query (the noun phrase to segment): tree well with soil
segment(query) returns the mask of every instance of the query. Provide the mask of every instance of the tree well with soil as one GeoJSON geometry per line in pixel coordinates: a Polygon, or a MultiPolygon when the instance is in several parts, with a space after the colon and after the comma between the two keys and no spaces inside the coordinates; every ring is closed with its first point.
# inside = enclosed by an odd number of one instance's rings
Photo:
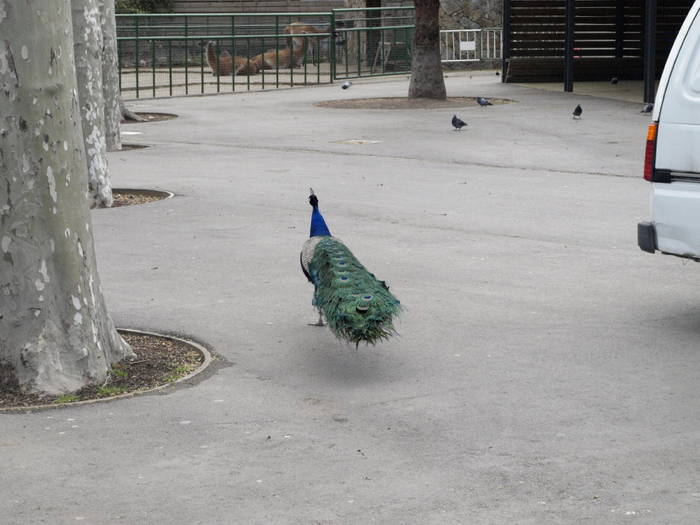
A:
{"type": "Polygon", "coordinates": [[[159,112],[128,112],[128,114],[124,116],[121,122],[131,124],[142,123],[157,122],[174,119],[178,117],[176,114],[159,112]]]}
{"type": "Polygon", "coordinates": [[[145,144],[129,143],[122,143],[121,151],[125,151],[143,149],[149,148],[150,146],[145,144]]]}
{"type": "Polygon", "coordinates": [[[143,189],[125,189],[115,188],[113,190],[114,202],[112,207],[119,207],[144,204],[166,199],[173,197],[173,193],[164,191],[143,189]]]}
{"type": "Polygon", "coordinates": [[[202,371],[209,362],[209,355],[205,348],[179,338],[127,330],[119,330],[120,335],[132,346],[134,357],[115,363],[104,380],[86,386],[74,392],[58,395],[44,395],[26,392],[18,385],[0,385],[0,411],[12,409],[29,409],[33,407],[59,406],[79,402],[109,399],[130,394],[141,393],[174,383],[202,371]]]}

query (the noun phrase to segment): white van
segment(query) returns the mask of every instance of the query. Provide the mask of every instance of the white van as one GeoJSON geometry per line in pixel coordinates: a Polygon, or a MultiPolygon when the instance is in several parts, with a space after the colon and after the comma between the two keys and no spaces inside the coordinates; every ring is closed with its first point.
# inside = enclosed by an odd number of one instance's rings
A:
{"type": "Polygon", "coordinates": [[[644,178],[651,182],[651,199],[652,221],[638,224],[638,245],[642,250],[653,253],[657,251],[700,261],[700,15],[700,2],[696,0],[681,28],[665,65],[656,96],[652,119],[647,136],[644,171],[644,178]]]}

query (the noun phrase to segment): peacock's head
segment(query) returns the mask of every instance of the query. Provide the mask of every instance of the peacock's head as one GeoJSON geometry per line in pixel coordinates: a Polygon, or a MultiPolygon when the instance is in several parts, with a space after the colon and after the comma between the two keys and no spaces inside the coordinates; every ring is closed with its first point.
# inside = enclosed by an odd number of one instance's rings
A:
{"type": "Polygon", "coordinates": [[[309,202],[312,207],[314,207],[318,206],[318,200],[312,189],[310,187],[310,191],[309,202]]]}

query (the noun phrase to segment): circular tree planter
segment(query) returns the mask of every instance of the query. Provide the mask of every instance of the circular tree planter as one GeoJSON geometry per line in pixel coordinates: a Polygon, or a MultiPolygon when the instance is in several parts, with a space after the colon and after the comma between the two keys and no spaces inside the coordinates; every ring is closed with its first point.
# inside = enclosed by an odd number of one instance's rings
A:
{"type": "MultiPolygon", "coordinates": [[[[380,98],[341,99],[320,102],[314,105],[322,107],[341,109],[368,109],[391,110],[430,109],[449,108],[478,107],[477,97],[449,97],[443,100],[437,99],[397,97],[384,97],[380,98]]],[[[516,101],[502,98],[487,98],[494,105],[498,105],[511,103],[516,101]]]]}
{"type": "Polygon", "coordinates": [[[212,362],[212,355],[205,347],[193,341],[167,335],[131,329],[119,329],[119,333],[132,347],[136,355],[134,359],[121,361],[113,366],[106,380],[102,384],[89,385],[73,393],[59,396],[43,396],[23,393],[18,389],[13,390],[5,389],[0,391],[0,411],[24,411],[32,409],[79,405],[128,397],[159,390],[190,379],[204,371],[212,362]]]}
{"type": "Polygon", "coordinates": [[[120,151],[125,151],[143,149],[151,147],[149,145],[130,143],[122,143],[122,147],[120,151]]]}
{"type": "Polygon", "coordinates": [[[178,117],[178,115],[170,113],[156,112],[133,112],[144,120],[123,119],[121,123],[124,124],[137,124],[142,123],[157,122],[166,120],[170,120],[178,117]]]}
{"type": "Polygon", "coordinates": [[[143,204],[166,199],[171,198],[175,195],[171,192],[158,190],[140,189],[112,188],[112,192],[114,200],[112,207],[119,207],[143,204]]]}

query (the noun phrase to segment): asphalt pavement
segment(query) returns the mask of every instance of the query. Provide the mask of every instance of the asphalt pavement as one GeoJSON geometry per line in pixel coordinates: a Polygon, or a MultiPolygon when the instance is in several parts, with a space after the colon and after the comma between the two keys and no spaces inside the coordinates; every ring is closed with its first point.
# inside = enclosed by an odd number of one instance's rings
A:
{"type": "Polygon", "coordinates": [[[482,108],[415,110],[349,110],[316,107],[323,100],[406,95],[407,78],[356,83],[346,91],[337,85],[257,93],[138,101],[132,109],[178,113],[175,120],[124,126],[125,141],[151,147],[109,154],[114,186],[168,190],[176,197],[150,204],[93,212],[99,270],[110,312],[119,326],[183,335],[206,344],[220,359],[203,377],[164,392],[105,403],[0,416],[0,523],[5,524],[487,524],[697,524],[700,513],[700,266],[670,257],[643,253],[636,247],[636,222],[649,219],[648,188],[641,175],[647,117],[640,114],[641,104],[502,84],[495,74],[454,73],[447,79],[448,95],[504,97],[514,102],[482,108]],[[309,228],[308,187],[314,188],[329,227],[373,273],[387,282],[406,308],[397,326],[400,336],[374,347],[343,345],[325,328],[313,327],[312,289],[299,268],[298,255],[309,228]],[[459,133],[449,123],[455,113],[469,124],[459,133]],[[580,121],[570,117],[576,103],[584,109],[580,121]]]}

